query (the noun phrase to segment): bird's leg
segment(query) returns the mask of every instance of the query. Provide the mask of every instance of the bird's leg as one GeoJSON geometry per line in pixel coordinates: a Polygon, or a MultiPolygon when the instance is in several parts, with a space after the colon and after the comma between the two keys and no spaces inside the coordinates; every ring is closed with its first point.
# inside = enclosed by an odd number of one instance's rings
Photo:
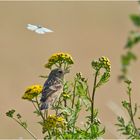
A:
{"type": "Polygon", "coordinates": [[[48,109],[45,109],[44,112],[44,118],[47,119],[48,113],[48,109]]]}

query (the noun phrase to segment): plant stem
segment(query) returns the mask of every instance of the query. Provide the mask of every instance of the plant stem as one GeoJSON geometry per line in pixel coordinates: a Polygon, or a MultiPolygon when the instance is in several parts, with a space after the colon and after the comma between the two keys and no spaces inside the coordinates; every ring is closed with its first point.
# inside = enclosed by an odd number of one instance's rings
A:
{"type": "Polygon", "coordinates": [[[64,107],[67,107],[67,102],[65,98],[64,101],[64,107]]]}
{"type": "Polygon", "coordinates": [[[136,127],[133,115],[132,106],[131,94],[128,94],[129,98],[130,107],[130,111],[128,112],[130,116],[132,124],[133,124],[136,134],[138,132],[136,127]]]}
{"type": "MultiPolygon", "coordinates": [[[[68,100],[64,99],[64,106],[66,109],[67,105],[67,101],[68,100]]],[[[68,123],[68,116],[66,114],[66,120],[68,123]]]]}
{"type": "Polygon", "coordinates": [[[98,73],[100,71],[97,70],[95,74],[94,82],[92,94],[91,108],[91,123],[93,123],[94,115],[94,101],[96,88],[97,79],[98,73]]]}
{"type": "Polygon", "coordinates": [[[29,130],[16,119],[14,118],[12,118],[12,119],[22,126],[34,139],[37,140],[37,137],[29,130]]]}
{"type": "Polygon", "coordinates": [[[75,80],[73,93],[72,105],[71,108],[73,108],[74,107],[75,97],[76,83],[76,80],[75,80]]]}
{"type": "MultiPolygon", "coordinates": [[[[36,111],[39,111],[40,114],[44,122],[45,120],[45,119],[40,109],[39,103],[37,97],[36,99],[37,107],[39,108],[34,107],[38,110],[36,111]]],[[[34,105],[34,104],[33,103],[33,105],[34,105]]]]}
{"type": "MultiPolygon", "coordinates": [[[[44,114],[46,114],[43,116],[43,114],[40,109],[39,103],[37,98],[36,97],[37,108],[38,106],[37,111],[39,111],[41,116],[43,120],[44,123],[45,121],[45,115],[46,115],[46,119],[48,114],[48,110],[46,111],[45,109],[44,114]]],[[[49,129],[47,130],[50,138],[51,140],[51,135],[49,129]]]]}

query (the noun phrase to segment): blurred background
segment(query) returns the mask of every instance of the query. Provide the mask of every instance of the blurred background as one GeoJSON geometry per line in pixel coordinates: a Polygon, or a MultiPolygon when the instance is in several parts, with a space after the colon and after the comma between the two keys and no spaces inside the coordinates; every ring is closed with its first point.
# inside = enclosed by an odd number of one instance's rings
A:
{"type": "MultiPolygon", "coordinates": [[[[123,48],[126,42],[128,33],[134,27],[128,16],[133,13],[140,13],[137,2],[132,1],[122,2],[115,2],[111,1],[105,2],[64,2],[8,2],[4,2],[0,2],[0,81],[1,89],[0,100],[0,138],[14,139],[23,138],[32,138],[19,125],[5,116],[5,112],[11,109],[15,108],[19,113],[23,115],[25,120],[27,120],[30,129],[35,133],[38,138],[41,138],[41,129],[40,125],[36,123],[39,119],[33,113],[33,106],[27,101],[22,100],[21,97],[28,86],[35,84],[44,84],[45,79],[39,77],[39,75],[44,75],[48,74],[49,70],[45,69],[44,65],[52,54],[58,52],[67,52],[71,54],[75,63],[72,68],[70,74],[65,78],[68,80],[72,80],[76,72],[82,72],[83,74],[88,80],[91,90],[93,79],[93,72],[91,66],[91,62],[93,59],[97,59],[102,56],[107,56],[111,61],[112,70],[111,71],[111,80],[105,85],[97,90],[95,102],[96,108],[99,108],[99,116],[102,123],[106,128],[106,132],[103,138],[109,139],[110,138],[117,139],[123,137],[117,133],[117,127],[113,125],[117,122],[116,116],[119,115],[127,117],[121,108],[121,101],[126,98],[125,88],[122,83],[118,82],[117,78],[120,73],[120,55],[123,54],[124,49],[123,48]],[[55,32],[42,35],[37,34],[26,29],[27,23],[38,24],[53,30],[55,32]]],[[[139,102],[139,96],[138,94],[140,89],[139,82],[139,76],[138,74],[140,66],[140,62],[138,60],[133,66],[130,73],[134,82],[133,85],[134,96],[132,96],[134,102],[139,102]]],[[[134,50],[138,56],[138,46],[134,50]]]]}

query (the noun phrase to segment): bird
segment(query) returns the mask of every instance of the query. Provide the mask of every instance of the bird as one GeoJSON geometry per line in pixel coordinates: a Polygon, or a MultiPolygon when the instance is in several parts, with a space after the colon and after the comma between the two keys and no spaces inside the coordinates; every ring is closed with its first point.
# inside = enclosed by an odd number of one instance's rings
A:
{"type": "Polygon", "coordinates": [[[44,110],[50,108],[55,102],[59,97],[61,94],[63,90],[63,85],[62,81],[63,83],[64,74],[66,73],[68,73],[60,68],[56,68],[52,70],[49,75],[47,80],[45,81],[42,91],[41,96],[42,94],[40,101],[41,103],[40,110],[44,110]]]}
{"type": "Polygon", "coordinates": [[[47,28],[43,27],[40,25],[27,24],[27,27],[25,27],[29,30],[34,31],[39,34],[43,34],[51,32],[53,32],[53,31],[47,28]]]}

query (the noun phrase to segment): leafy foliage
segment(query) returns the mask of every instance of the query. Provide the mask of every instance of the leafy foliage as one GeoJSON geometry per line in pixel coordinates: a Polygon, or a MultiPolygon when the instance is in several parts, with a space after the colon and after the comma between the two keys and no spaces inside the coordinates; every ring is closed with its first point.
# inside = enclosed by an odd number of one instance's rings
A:
{"type": "MultiPolygon", "coordinates": [[[[45,110],[44,112],[40,110],[40,95],[42,90],[42,86],[38,85],[34,85],[27,88],[27,89],[22,97],[22,99],[26,99],[28,101],[33,105],[35,109],[33,113],[35,113],[40,119],[38,123],[41,125],[42,129],[42,134],[44,135],[44,139],[96,139],[102,136],[105,132],[105,128],[101,128],[101,123],[98,118],[98,113],[97,109],[93,108],[93,104],[94,100],[90,97],[88,82],[88,80],[80,73],[76,73],[72,82],[63,80],[63,91],[60,96],[58,101],[54,102],[56,103],[52,105],[52,110],[54,110],[55,114],[51,115],[52,114],[48,114],[48,110],[45,110]],[[83,109],[85,110],[86,114],[85,119],[83,122],[83,127],[79,126],[78,120],[83,109]]],[[[92,66],[95,71],[95,76],[94,80],[95,82],[97,77],[99,79],[97,83],[92,87],[97,89],[97,88],[105,83],[109,80],[110,74],[110,68],[111,68],[109,59],[105,57],[101,57],[97,62],[97,66],[95,61],[92,62],[92,66]],[[99,73],[102,68],[106,71],[102,74],[99,73]]],[[[52,55],[45,66],[49,69],[53,67],[57,67],[61,68],[65,70],[70,70],[71,66],[74,62],[72,58],[69,54],[61,53],[57,53],[53,55],[52,55]]],[[[38,139],[27,129],[27,124],[26,122],[21,120],[22,116],[18,113],[14,118],[15,110],[11,110],[5,114],[9,117],[12,118],[26,130],[34,139],[38,139]]],[[[95,94],[95,92],[91,94],[95,94]]]]}
{"type": "Polygon", "coordinates": [[[127,42],[125,46],[125,48],[130,49],[134,47],[134,45],[135,45],[140,42],[140,33],[137,31],[131,31],[127,40],[127,42]]]}
{"type": "Polygon", "coordinates": [[[140,27],[140,15],[136,14],[132,14],[131,16],[130,14],[130,17],[135,26],[140,27]]]}
{"type": "Polygon", "coordinates": [[[124,118],[120,117],[117,118],[118,122],[116,125],[119,127],[118,131],[119,131],[124,135],[126,135],[128,139],[140,139],[139,133],[138,135],[137,135],[134,127],[132,123],[130,122],[129,121],[126,125],[124,118]]]}
{"type": "Polygon", "coordinates": [[[128,79],[128,71],[130,66],[133,61],[137,60],[137,56],[136,55],[133,51],[134,46],[140,42],[140,33],[138,29],[140,26],[140,15],[136,14],[132,14],[130,17],[135,26],[136,26],[137,30],[135,31],[131,31],[128,38],[127,42],[125,46],[125,50],[127,50],[125,54],[121,56],[121,63],[122,67],[121,70],[122,74],[118,77],[122,80],[127,84],[127,91],[126,91],[128,98],[128,100],[123,100],[122,102],[122,106],[127,112],[129,117],[129,121],[127,123],[123,117],[118,116],[117,121],[118,119],[118,123],[116,124],[119,128],[118,131],[120,131],[122,135],[128,136],[126,137],[129,139],[140,139],[140,131],[139,133],[140,128],[137,128],[135,121],[135,117],[138,109],[137,104],[136,102],[133,106],[132,101],[132,91],[131,84],[132,84],[131,80],[128,79]]]}

